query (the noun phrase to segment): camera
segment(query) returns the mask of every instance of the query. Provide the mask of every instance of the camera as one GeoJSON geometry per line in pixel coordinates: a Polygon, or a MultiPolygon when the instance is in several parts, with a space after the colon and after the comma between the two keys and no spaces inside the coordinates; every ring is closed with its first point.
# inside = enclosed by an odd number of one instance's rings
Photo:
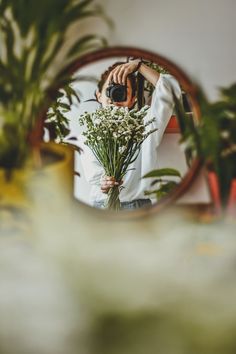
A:
{"type": "Polygon", "coordinates": [[[107,87],[106,92],[106,96],[110,98],[112,101],[113,102],[122,102],[127,100],[127,87],[128,86],[124,85],[117,84],[113,82],[107,87]]]}

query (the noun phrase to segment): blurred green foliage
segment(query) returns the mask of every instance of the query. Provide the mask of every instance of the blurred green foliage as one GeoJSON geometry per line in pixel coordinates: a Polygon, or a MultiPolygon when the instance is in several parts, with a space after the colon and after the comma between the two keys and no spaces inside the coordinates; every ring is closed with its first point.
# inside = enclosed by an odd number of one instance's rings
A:
{"type": "Polygon", "coordinates": [[[209,170],[213,170],[217,174],[218,178],[221,197],[223,206],[227,204],[232,179],[236,177],[236,91],[236,83],[228,87],[220,89],[220,99],[212,103],[207,99],[202,89],[199,88],[197,98],[200,106],[201,114],[201,118],[200,122],[195,124],[184,111],[176,99],[176,108],[182,135],[181,141],[185,146],[186,151],[190,152],[193,158],[197,157],[201,158],[209,170]]]}
{"type": "Polygon", "coordinates": [[[48,91],[52,86],[62,87],[68,84],[69,79],[65,69],[77,58],[86,52],[105,45],[105,39],[96,34],[91,34],[89,28],[85,34],[80,29],[80,23],[87,19],[95,16],[104,17],[101,7],[97,6],[93,0],[83,0],[79,1],[69,0],[42,0],[38,2],[31,0],[0,0],[0,130],[0,167],[7,169],[22,166],[29,152],[29,144],[28,137],[38,119],[49,103],[48,91]]]}

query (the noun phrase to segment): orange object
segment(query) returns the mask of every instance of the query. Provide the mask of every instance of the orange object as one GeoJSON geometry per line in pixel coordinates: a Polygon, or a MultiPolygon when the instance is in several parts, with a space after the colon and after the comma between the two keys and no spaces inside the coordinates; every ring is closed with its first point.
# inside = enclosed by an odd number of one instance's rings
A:
{"type": "Polygon", "coordinates": [[[212,197],[212,201],[213,201],[215,207],[215,211],[218,213],[220,213],[222,208],[220,194],[219,188],[218,177],[215,172],[211,171],[207,173],[208,179],[208,180],[210,192],[212,197]]]}
{"type": "Polygon", "coordinates": [[[178,122],[177,117],[173,115],[170,119],[166,129],[165,132],[165,134],[176,133],[180,133],[180,130],[178,122]]]}
{"type": "Polygon", "coordinates": [[[227,208],[227,210],[228,214],[233,215],[233,214],[236,215],[236,178],[232,180],[231,185],[229,197],[227,208]]]}

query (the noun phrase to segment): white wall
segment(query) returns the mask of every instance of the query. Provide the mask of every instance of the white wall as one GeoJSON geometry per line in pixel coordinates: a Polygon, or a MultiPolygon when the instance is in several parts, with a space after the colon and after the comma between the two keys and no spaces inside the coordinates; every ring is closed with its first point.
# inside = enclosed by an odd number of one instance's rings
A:
{"type": "Polygon", "coordinates": [[[206,90],[207,94],[212,98],[217,97],[217,87],[229,84],[236,80],[236,48],[235,44],[236,24],[235,18],[236,10],[236,0],[144,0],[99,0],[105,7],[108,14],[113,19],[115,26],[114,30],[110,35],[110,43],[114,45],[129,45],[136,46],[151,50],[163,55],[170,59],[180,66],[194,79],[198,80],[206,90]]]}

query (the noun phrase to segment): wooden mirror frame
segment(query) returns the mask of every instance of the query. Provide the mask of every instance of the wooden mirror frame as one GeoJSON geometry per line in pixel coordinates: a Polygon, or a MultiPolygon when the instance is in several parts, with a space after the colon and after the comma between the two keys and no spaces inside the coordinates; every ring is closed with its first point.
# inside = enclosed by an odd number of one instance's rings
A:
{"type": "MultiPolygon", "coordinates": [[[[133,47],[118,46],[114,47],[110,47],[91,52],[82,56],[70,65],[65,72],[67,74],[72,75],[78,70],[89,64],[114,57],[140,57],[144,60],[155,62],[167,69],[180,83],[184,91],[188,93],[191,106],[194,115],[194,119],[198,121],[200,120],[200,108],[197,99],[197,88],[183,71],[175,64],[168,59],[156,53],[144,49],[133,47]]],[[[202,164],[200,160],[196,159],[177,187],[165,197],[164,197],[158,202],[153,205],[130,211],[121,210],[118,213],[113,211],[95,208],[87,205],[77,199],[75,200],[91,212],[91,208],[95,212],[106,218],[110,218],[115,216],[123,219],[138,218],[158,213],[161,210],[169,206],[185,193],[192,184],[198,173],[202,164]]]]}

